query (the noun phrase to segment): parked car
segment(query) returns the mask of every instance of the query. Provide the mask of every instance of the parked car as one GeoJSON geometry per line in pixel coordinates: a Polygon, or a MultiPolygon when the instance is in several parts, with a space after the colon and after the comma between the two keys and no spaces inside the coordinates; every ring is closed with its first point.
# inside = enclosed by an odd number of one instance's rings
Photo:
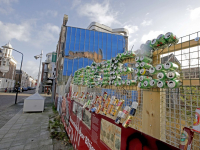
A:
{"type": "Polygon", "coordinates": [[[28,90],[32,90],[32,88],[30,87],[28,87],[28,90]]]}
{"type": "Polygon", "coordinates": [[[24,88],[23,86],[22,91],[27,91],[28,90],[25,86],[24,88]]]}
{"type": "Polygon", "coordinates": [[[20,91],[21,93],[22,89],[21,87],[15,87],[14,92],[17,92],[17,88],[19,93],[20,91]]]}

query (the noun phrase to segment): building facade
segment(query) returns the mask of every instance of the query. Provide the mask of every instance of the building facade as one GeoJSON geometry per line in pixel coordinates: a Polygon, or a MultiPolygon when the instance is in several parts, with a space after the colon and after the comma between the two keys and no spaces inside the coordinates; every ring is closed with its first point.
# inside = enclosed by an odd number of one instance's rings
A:
{"type": "Polygon", "coordinates": [[[20,84],[22,88],[25,87],[26,88],[31,87],[35,87],[36,80],[32,77],[28,75],[25,71],[21,70],[21,74],[19,69],[16,70],[16,74],[15,81],[16,79],[16,84],[20,84]]]}
{"type": "Polygon", "coordinates": [[[128,30],[124,28],[113,29],[104,25],[94,22],[89,25],[87,29],[83,29],[75,27],[67,26],[68,17],[66,14],[63,19],[63,25],[62,25],[56,52],[58,57],[56,65],[58,69],[56,73],[57,77],[56,84],[56,94],[64,96],[64,88],[66,83],[69,76],[74,74],[74,72],[80,68],[85,67],[89,65],[94,61],[99,62],[110,59],[114,57],[119,53],[125,52],[128,48],[128,30]]]}
{"type": "Polygon", "coordinates": [[[42,91],[40,92],[46,92],[44,93],[48,92],[49,89],[51,89],[52,83],[52,79],[56,78],[55,77],[56,71],[56,64],[57,54],[56,52],[53,52],[46,54],[46,58],[45,62],[42,62],[42,69],[41,80],[41,84],[40,86],[42,91]]]}
{"type": "Polygon", "coordinates": [[[6,87],[9,90],[13,90],[15,85],[15,75],[17,62],[12,55],[12,45],[9,43],[4,46],[6,47],[11,47],[9,48],[0,48],[0,91],[5,91],[6,87]]]}

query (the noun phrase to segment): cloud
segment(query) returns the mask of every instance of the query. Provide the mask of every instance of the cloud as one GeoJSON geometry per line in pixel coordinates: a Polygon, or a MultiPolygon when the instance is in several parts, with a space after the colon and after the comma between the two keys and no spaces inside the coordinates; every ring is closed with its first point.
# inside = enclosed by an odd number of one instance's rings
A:
{"type": "Polygon", "coordinates": [[[138,39],[130,39],[129,37],[129,43],[128,41],[129,49],[130,51],[132,47],[133,47],[133,50],[135,48],[135,44],[137,40],[138,39]],[[133,45],[134,45],[134,46],[133,46],[133,45]]]}
{"type": "Polygon", "coordinates": [[[87,17],[92,21],[98,22],[105,25],[111,26],[112,24],[119,23],[116,18],[117,14],[117,12],[113,12],[110,6],[108,1],[104,1],[103,3],[99,3],[91,4],[93,3],[88,3],[84,5],[81,5],[77,10],[80,16],[85,16],[87,17]]]}
{"type": "Polygon", "coordinates": [[[132,34],[139,30],[138,26],[130,25],[125,25],[124,28],[128,29],[129,33],[130,37],[131,35],[132,34]]]}
{"type": "Polygon", "coordinates": [[[191,20],[193,20],[200,19],[200,7],[198,7],[194,9],[190,8],[187,8],[188,11],[190,11],[190,16],[191,20]]]}
{"type": "Polygon", "coordinates": [[[12,5],[13,2],[18,2],[18,0],[0,0],[0,13],[8,15],[6,14],[8,14],[14,11],[14,10],[11,5],[12,5]]]}
{"type": "Polygon", "coordinates": [[[50,24],[51,23],[48,23],[44,25],[42,26],[44,27],[40,28],[42,29],[36,32],[37,34],[35,38],[35,39],[32,40],[32,44],[38,48],[45,48],[45,45],[51,42],[56,42],[58,39],[59,34],[60,30],[60,28],[58,26],[50,24]]]}
{"type": "Polygon", "coordinates": [[[151,40],[155,38],[157,38],[157,36],[164,33],[164,31],[152,31],[154,30],[151,31],[147,34],[143,35],[141,39],[141,42],[145,43],[147,40],[151,40]]]}
{"type": "Polygon", "coordinates": [[[20,24],[4,23],[0,21],[0,40],[6,42],[10,40],[15,39],[19,41],[29,41],[30,37],[31,27],[29,23],[28,22],[24,22],[20,24]]]}
{"type": "Polygon", "coordinates": [[[146,13],[146,15],[149,15],[149,13],[146,13]]]}
{"type": "Polygon", "coordinates": [[[38,13],[43,17],[49,16],[52,17],[56,17],[58,14],[58,12],[53,10],[49,10],[45,11],[38,13]]]}
{"type": "Polygon", "coordinates": [[[152,20],[147,20],[149,21],[145,20],[142,20],[144,21],[140,24],[143,26],[147,26],[152,25],[152,20]]]}

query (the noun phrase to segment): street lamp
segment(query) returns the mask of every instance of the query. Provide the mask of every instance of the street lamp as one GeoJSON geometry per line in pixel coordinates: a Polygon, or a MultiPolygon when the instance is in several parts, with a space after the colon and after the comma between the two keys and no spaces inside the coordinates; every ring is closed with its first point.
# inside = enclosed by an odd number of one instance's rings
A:
{"type": "MultiPolygon", "coordinates": [[[[11,49],[21,54],[22,56],[21,64],[20,67],[19,80],[20,82],[20,77],[21,71],[23,60],[23,53],[22,53],[19,51],[15,49],[13,49],[9,44],[1,47],[9,49],[11,49]]],[[[15,105],[17,103],[18,89],[17,90],[15,100],[15,105]]],[[[20,86],[21,86],[21,85],[20,84],[20,86]]]]}
{"type": "Polygon", "coordinates": [[[38,78],[36,90],[36,93],[38,93],[39,87],[39,82],[40,74],[40,70],[42,58],[43,51],[42,50],[40,55],[37,55],[33,57],[37,60],[39,57],[40,59],[40,63],[39,67],[38,78]]]}

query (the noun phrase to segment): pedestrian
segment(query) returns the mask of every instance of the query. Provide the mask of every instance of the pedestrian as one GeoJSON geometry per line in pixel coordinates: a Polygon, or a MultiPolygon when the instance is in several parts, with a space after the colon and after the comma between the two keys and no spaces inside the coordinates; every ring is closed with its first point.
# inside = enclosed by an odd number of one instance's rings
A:
{"type": "Polygon", "coordinates": [[[5,94],[7,92],[7,88],[5,88],[5,94]]]}

